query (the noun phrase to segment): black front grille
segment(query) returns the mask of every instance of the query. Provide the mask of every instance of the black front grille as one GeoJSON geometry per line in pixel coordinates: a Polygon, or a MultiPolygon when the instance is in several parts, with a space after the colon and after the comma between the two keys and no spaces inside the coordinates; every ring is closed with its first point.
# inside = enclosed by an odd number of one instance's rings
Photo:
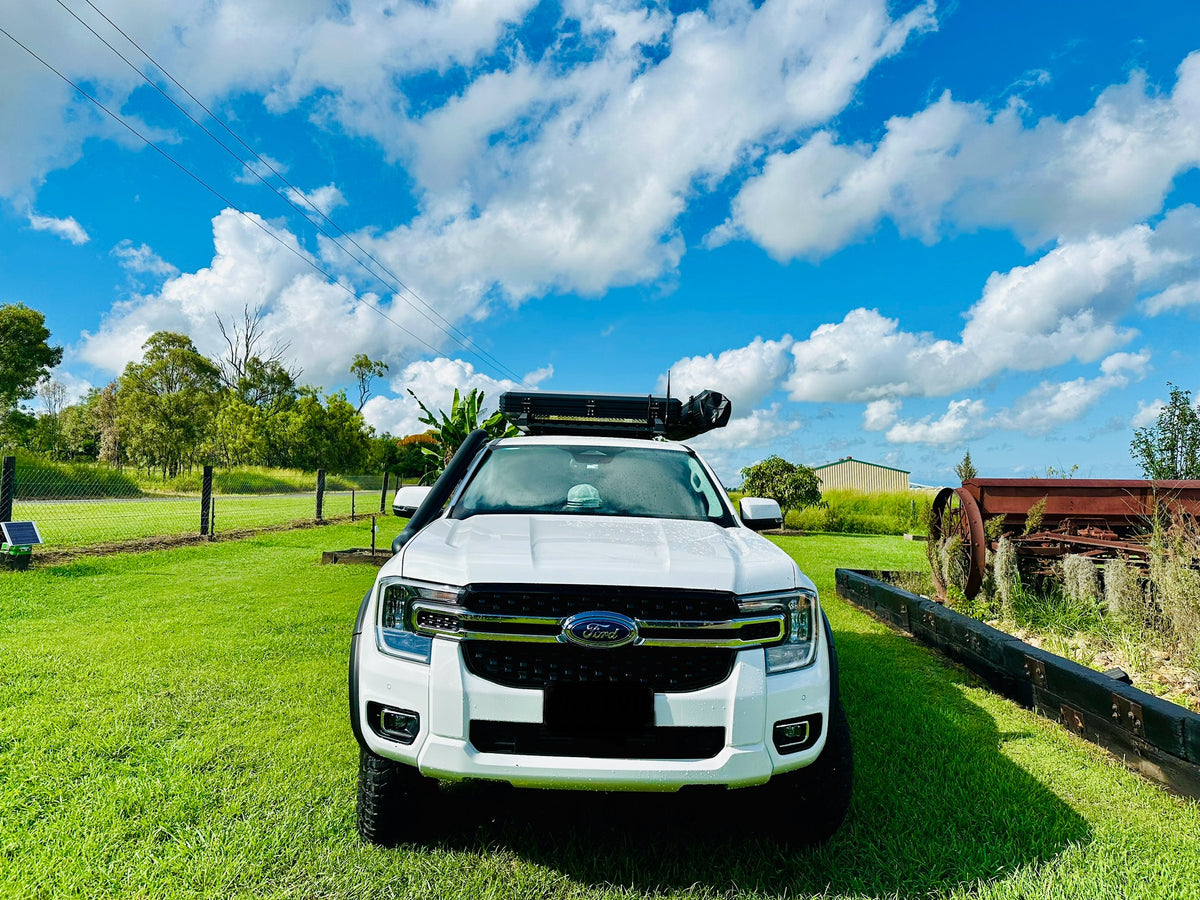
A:
{"type": "MultiPolygon", "coordinates": [[[[656,692],[696,691],[728,679],[737,652],[731,649],[654,647],[586,648],[568,644],[523,643],[470,639],[461,644],[468,669],[477,676],[508,687],[544,689],[549,684],[618,684],[649,687],[656,692]]],[[[503,616],[537,616],[563,619],[577,613],[599,611],[619,613],[643,621],[722,621],[736,617],[739,611],[735,595],[728,592],[616,586],[540,585],[535,588],[516,585],[476,584],[466,586],[461,604],[472,613],[503,616]]]]}
{"type": "Polygon", "coordinates": [[[602,611],[619,613],[639,620],[692,621],[719,621],[737,617],[739,610],[735,595],[729,592],[619,586],[540,585],[536,588],[509,585],[477,584],[466,586],[461,603],[467,610],[481,614],[566,617],[581,612],[602,611]]]}
{"type": "Polygon", "coordinates": [[[584,757],[615,759],[709,759],[715,757],[725,745],[725,732],[722,726],[655,727],[612,735],[555,733],[538,723],[517,723],[481,720],[471,720],[469,733],[471,744],[480,752],[542,756],[584,757]]]}
{"type": "Polygon", "coordinates": [[[718,684],[730,676],[736,651],[728,649],[652,647],[625,647],[613,649],[592,649],[563,644],[529,644],[495,641],[468,640],[461,643],[467,668],[475,675],[508,687],[544,689],[549,683],[646,685],[658,693],[692,691],[718,684]]]}

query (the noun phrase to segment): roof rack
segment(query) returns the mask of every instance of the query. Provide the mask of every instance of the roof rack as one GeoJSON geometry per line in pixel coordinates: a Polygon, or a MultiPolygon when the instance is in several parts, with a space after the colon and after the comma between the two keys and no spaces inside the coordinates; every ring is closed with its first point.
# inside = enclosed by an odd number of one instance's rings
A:
{"type": "Polygon", "coordinates": [[[530,435],[598,435],[631,438],[665,437],[674,440],[685,440],[723,426],[728,422],[731,414],[731,402],[722,394],[712,391],[704,391],[684,401],[667,396],[554,393],[537,391],[509,391],[500,396],[499,407],[504,416],[521,431],[530,435]]]}

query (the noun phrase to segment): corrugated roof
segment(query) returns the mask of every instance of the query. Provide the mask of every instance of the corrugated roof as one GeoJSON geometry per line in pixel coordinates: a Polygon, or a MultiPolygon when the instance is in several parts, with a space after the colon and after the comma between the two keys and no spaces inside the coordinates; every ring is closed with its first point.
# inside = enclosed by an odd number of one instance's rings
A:
{"type": "Polygon", "coordinates": [[[847,457],[836,461],[812,467],[814,471],[849,462],[854,462],[873,467],[901,473],[908,475],[909,471],[856,459],[851,457],[847,457]]]}

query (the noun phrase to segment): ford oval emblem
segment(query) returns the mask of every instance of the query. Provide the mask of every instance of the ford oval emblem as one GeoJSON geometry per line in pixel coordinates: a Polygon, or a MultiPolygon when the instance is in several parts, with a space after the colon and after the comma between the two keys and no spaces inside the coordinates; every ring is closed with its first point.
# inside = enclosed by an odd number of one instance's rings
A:
{"type": "Polygon", "coordinates": [[[565,620],[562,626],[562,639],[580,646],[591,648],[610,648],[628,645],[637,639],[637,626],[634,620],[621,614],[606,612],[587,612],[574,615],[565,620]]]}

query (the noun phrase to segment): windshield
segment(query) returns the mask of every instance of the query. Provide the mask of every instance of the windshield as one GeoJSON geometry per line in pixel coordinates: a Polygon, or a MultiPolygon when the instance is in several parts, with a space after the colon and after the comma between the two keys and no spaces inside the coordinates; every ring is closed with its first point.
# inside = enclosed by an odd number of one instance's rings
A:
{"type": "Polygon", "coordinates": [[[493,448],[470,479],[451,514],[456,519],[479,514],[526,513],[648,517],[710,521],[729,527],[735,522],[720,498],[719,489],[696,459],[684,451],[644,447],[512,445],[493,448]]]}

